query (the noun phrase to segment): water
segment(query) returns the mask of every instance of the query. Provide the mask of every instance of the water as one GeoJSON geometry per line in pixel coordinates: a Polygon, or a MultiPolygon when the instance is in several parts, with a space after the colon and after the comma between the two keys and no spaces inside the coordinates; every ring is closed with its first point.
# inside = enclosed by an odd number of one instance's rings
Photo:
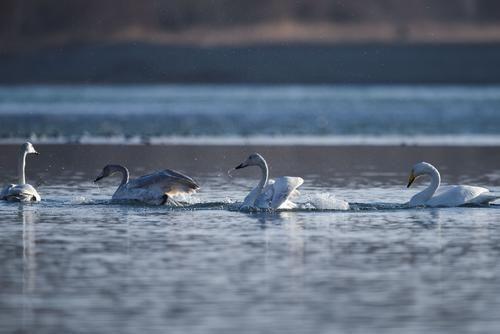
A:
{"type": "Polygon", "coordinates": [[[500,206],[468,208],[408,209],[403,205],[425,182],[409,190],[405,188],[410,167],[422,159],[438,165],[445,183],[480,185],[500,191],[500,87],[310,86],[21,86],[0,88],[0,183],[15,182],[18,145],[10,145],[30,138],[42,155],[28,158],[27,179],[37,187],[44,200],[31,206],[0,202],[0,332],[75,333],[266,333],[399,332],[496,333],[499,326],[500,286],[500,206]],[[134,177],[164,167],[182,170],[199,182],[203,189],[189,200],[188,209],[108,204],[118,179],[108,179],[98,186],[90,182],[108,162],[128,165],[134,177]],[[271,168],[271,176],[294,175],[305,178],[299,201],[302,209],[290,212],[239,212],[233,208],[257,182],[258,172],[250,168],[227,175],[227,171],[255,151],[264,154],[271,168]],[[310,204],[316,196],[326,197],[331,194],[352,204],[350,211],[312,210],[310,204]]]}
{"type": "Polygon", "coordinates": [[[109,143],[110,137],[117,143],[169,143],[186,142],[205,143],[209,140],[225,144],[235,141],[239,144],[250,142],[264,144],[277,139],[280,143],[369,144],[377,143],[388,144],[412,143],[427,144],[500,144],[500,86],[364,86],[217,86],[211,85],[191,86],[159,85],[155,86],[32,86],[0,87],[0,138],[5,142],[30,138],[38,142],[92,142],[109,143]]]}
{"type": "MultiPolygon", "coordinates": [[[[424,147],[220,146],[37,145],[42,154],[28,160],[28,181],[37,184],[44,201],[34,205],[0,204],[0,332],[75,333],[236,333],[365,333],[369,332],[402,333],[440,332],[447,333],[496,333],[500,324],[498,313],[500,305],[500,206],[473,208],[405,209],[399,207],[424,185],[421,181],[415,189],[407,190],[404,185],[413,162],[426,159],[441,167],[444,183],[467,183],[500,189],[498,147],[424,147]],[[272,175],[298,175],[306,179],[299,202],[306,202],[311,195],[329,193],[358,204],[351,211],[305,211],[270,213],[246,213],[228,210],[228,204],[242,199],[256,181],[258,172],[249,168],[228,176],[226,171],[236,165],[251,151],[258,151],[268,158],[272,175]],[[98,187],[91,182],[103,165],[111,161],[128,164],[134,176],[164,166],[189,172],[203,187],[193,199],[194,210],[107,204],[118,180],[110,179],[98,187]]],[[[1,159],[0,181],[15,178],[15,161],[1,159]]],[[[15,156],[18,146],[0,145],[3,158],[15,156]]]]}

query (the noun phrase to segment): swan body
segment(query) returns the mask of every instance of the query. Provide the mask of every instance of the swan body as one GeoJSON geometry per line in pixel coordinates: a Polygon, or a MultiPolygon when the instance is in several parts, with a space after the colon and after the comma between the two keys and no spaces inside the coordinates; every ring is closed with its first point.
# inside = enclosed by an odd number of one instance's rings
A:
{"type": "Polygon", "coordinates": [[[304,180],[299,177],[293,177],[287,176],[279,177],[273,180],[268,178],[268,167],[266,162],[262,156],[256,153],[254,153],[247,158],[247,160],[234,168],[239,169],[251,166],[257,166],[261,169],[262,175],[258,185],[246,196],[241,207],[244,208],[271,209],[292,209],[298,206],[290,200],[292,199],[300,194],[297,188],[303,184],[304,180]]]}
{"type": "Polygon", "coordinates": [[[170,201],[171,204],[178,205],[178,203],[170,197],[180,194],[188,194],[193,193],[201,187],[191,178],[177,171],[166,169],[130,180],[129,177],[129,172],[126,167],[119,165],[108,165],[103,168],[102,172],[93,182],[97,182],[103,178],[118,173],[122,173],[122,181],[112,197],[112,202],[120,203],[123,202],[140,202],[153,205],[162,205],[170,201]]]}
{"type": "Polygon", "coordinates": [[[0,200],[12,201],[17,202],[37,202],[41,200],[41,196],[40,196],[35,188],[31,185],[26,183],[25,170],[26,162],[26,158],[28,154],[39,154],[34,148],[30,142],[25,142],[21,147],[19,159],[18,170],[19,184],[10,184],[3,189],[0,193],[0,200]]]}
{"type": "Polygon", "coordinates": [[[429,186],[424,190],[412,197],[408,203],[410,207],[422,206],[439,207],[453,207],[465,205],[478,205],[487,204],[500,198],[500,196],[491,192],[486,188],[474,186],[460,185],[440,186],[441,179],[438,170],[430,164],[425,162],[421,162],[413,166],[409,179],[408,188],[419,176],[430,176],[431,182],[429,186]]]}

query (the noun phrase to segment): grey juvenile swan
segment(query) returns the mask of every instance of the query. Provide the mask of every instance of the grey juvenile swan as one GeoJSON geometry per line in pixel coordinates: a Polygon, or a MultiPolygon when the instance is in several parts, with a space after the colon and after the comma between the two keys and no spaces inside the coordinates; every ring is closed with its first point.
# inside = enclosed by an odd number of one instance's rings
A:
{"type": "Polygon", "coordinates": [[[26,156],[29,154],[39,154],[34,148],[30,142],[25,142],[21,147],[19,158],[18,169],[18,178],[19,176],[18,184],[11,184],[4,188],[0,193],[0,200],[14,201],[19,202],[37,202],[41,200],[40,196],[36,190],[32,185],[26,183],[25,171],[26,161],[26,156]]]}
{"type": "MultiPolygon", "coordinates": [[[[119,165],[106,165],[103,169],[100,175],[93,182],[97,182],[102,179],[117,173],[122,174],[122,178],[121,183],[112,197],[112,202],[140,202],[155,205],[164,205],[170,197],[179,194],[186,194],[193,193],[201,187],[191,178],[177,171],[166,169],[130,180],[129,177],[129,172],[126,167],[119,165]]],[[[178,204],[175,201],[171,200],[174,204],[178,204]]]]}

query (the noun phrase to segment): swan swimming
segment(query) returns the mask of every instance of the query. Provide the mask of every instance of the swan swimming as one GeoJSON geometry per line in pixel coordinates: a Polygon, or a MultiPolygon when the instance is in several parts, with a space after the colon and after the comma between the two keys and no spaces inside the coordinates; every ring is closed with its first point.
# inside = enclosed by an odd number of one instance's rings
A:
{"type": "Polygon", "coordinates": [[[0,200],[14,201],[19,202],[37,202],[41,200],[40,196],[36,190],[32,185],[26,183],[25,173],[26,159],[27,154],[34,154],[39,155],[30,142],[25,142],[21,147],[19,159],[18,170],[19,184],[11,184],[4,188],[0,193],[0,200]]]}
{"type": "Polygon", "coordinates": [[[175,205],[180,205],[169,197],[181,194],[188,194],[193,193],[201,187],[191,178],[177,171],[166,169],[130,180],[129,177],[129,172],[126,167],[119,165],[106,165],[99,176],[93,181],[96,182],[104,178],[112,175],[116,173],[122,173],[122,178],[121,183],[115,192],[112,197],[112,202],[129,202],[133,201],[156,205],[163,205],[169,200],[175,205]]]}
{"type": "Polygon", "coordinates": [[[492,193],[487,188],[464,185],[460,185],[440,186],[441,179],[438,171],[432,164],[425,162],[421,162],[414,165],[410,174],[407,187],[409,188],[416,179],[421,176],[427,175],[431,177],[431,183],[426,189],[413,196],[408,203],[410,207],[422,206],[439,207],[453,207],[470,204],[474,205],[486,204],[500,198],[500,196],[492,193]]]}
{"type": "Polygon", "coordinates": [[[269,172],[267,164],[264,158],[259,153],[253,153],[242,163],[233,169],[241,169],[250,166],[257,166],[261,169],[262,175],[259,183],[245,198],[241,208],[275,209],[292,209],[297,207],[296,203],[291,202],[289,198],[300,195],[297,188],[303,184],[304,180],[299,177],[288,177],[290,176],[279,177],[274,180],[268,180],[269,172]]]}

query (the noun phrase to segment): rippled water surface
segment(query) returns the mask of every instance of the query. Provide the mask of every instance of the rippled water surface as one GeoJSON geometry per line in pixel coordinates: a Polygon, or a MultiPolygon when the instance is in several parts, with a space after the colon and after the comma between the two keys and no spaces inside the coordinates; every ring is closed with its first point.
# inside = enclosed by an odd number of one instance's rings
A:
{"type": "MultiPolygon", "coordinates": [[[[225,137],[280,136],[352,137],[361,136],[394,136],[398,137],[423,136],[420,141],[430,136],[455,135],[481,138],[494,136],[496,145],[500,144],[500,86],[475,87],[447,86],[246,86],[225,85],[178,86],[174,85],[142,86],[124,86],[32,86],[0,87],[0,139],[33,137],[37,139],[86,142],[97,136],[106,137],[120,137],[120,140],[147,142],[166,137],[205,136],[225,137]]],[[[465,145],[468,140],[461,140],[465,145]]]]}
{"type": "MultiPolygon", "coordinates": [[[[42,156],[28,160],[28,180],[37,185],[44,202],[31,205],[0,203],[0,332],[73,333],[271,333],[368,333],[475,332],[496,333],[500,325],[500,207],[424,209],[405,209],[398,207],[422,186],[409,190],[404,187],[411,163],[424,159],[432,161],[441,167],[444,182],[451,183],[462,182],[500,189],[500,171],[497,148],[381,147],[297,147],[121,146],[39,145],[42,156]],[[262,152],[269,160],[272,175],[298,175],[306,179],[299,202],[307,202],[313,195],[329,193],[359,204],[351,211],[309,211],[266,213],[246,213],[228,210],[227,204],[241,200],[256,180],[258,172],[249,168],[229,177],[225,172],[254,150],[262,152]],[[194,206],[188,209],[107,204],[118,179],[110,179],[98,187],[90,182],[102,166],[110,161],[128,164],[134,176],[159,167],[169,167],[189,172],[203,187],[191,201],[194,206]]],[[[3,183],[15,179],[15,161],[1,159],[0,177],[3,183]]],[[[0,146],[3,157],[16,156],[17,146],[0,146]]]]}

